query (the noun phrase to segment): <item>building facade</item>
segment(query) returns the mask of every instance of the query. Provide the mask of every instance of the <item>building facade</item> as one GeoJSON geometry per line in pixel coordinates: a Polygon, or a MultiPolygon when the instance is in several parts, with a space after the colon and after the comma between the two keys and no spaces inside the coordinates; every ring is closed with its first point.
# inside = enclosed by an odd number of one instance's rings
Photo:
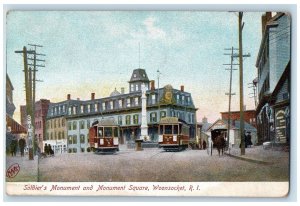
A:
{"type": "Polygon", "coordinates": [[[141,85],[144,84],[147,89],[146,93],[147,101],[147,111],[148,133],[151,142],[158,142],[158,126],[160,118],[168,116],[175,116],[184,120],[191,125],[191,136],[194,136],[195,120],[195,116],[196,110],[190,93],[184,91],[184,86],[180,86],[180,90],[175,89],[170,85],[166,85],[165,87],[156,89],[154,80],[150,81],[149,80],[145,70],[140,68],[134,70],[129,81],[129,93],[125,93],[123,87],[120,92],[116,89],[107,97],[96,99],[94,93],[91,94],[91,99],[85,101],[75,100],[71,100],[69,94],[67,101],[50,105],[48,112],[47,121],[57,117],[62,116],[66,118],[68,152],[85,152],[89,151],[89,140],[88,131],[92,123],[103,118],[113,118],[120,125],[120,144],[124,144],[133,141],[139,137],[141,132],[140,128],[141,124],[141,85]],[[66,109],[60,111],[60,107],[66,109]]]}
{"type": "Polygon", "coordinates": [[[278,13],[272,17],[270,12],[268,12],[262,16],[262,29],[263,35],[257,59],[256,66],[258,70],[258,97],[259,101],[256,110],[257,125],[258,131],[259,143],[270,141],[277,143],[289,143],[290,135],[290,68],[291,46],[291,20],[289,15],[285,13],[278,13]]]}
{"type": "MultiPolygon", "coordinates": [[[[252,125],[252,126],[256,128],[256,110],[244,110],[244,121],[252,125]]],[[[240,120],[240,111],[231,111],[230,116],[230,120],[240,120]]],[[[229,113],[227,112],[221,112],[221,118],[224,120],[228,120],[229,118],[229,113]]]]}

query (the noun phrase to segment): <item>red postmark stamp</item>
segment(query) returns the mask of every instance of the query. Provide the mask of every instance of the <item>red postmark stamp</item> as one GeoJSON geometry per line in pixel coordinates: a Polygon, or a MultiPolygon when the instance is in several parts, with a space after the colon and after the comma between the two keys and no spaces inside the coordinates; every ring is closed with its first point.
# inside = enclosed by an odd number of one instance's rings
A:
{"type": "Polygon", "coordinates": [[[10,178],[14,178],[19,172],[20,171],[20,167],[18,163],[15,163],[9,167],[6,172],[6,177],[10,178]]]}

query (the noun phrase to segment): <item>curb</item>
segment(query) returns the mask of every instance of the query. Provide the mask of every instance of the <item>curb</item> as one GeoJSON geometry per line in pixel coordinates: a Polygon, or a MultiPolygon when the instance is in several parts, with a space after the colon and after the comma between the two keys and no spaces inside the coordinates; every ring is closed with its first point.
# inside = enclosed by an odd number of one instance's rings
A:
{"type": "Polygon", "coordinates": [[[246,161],[254,163],[266,165],[270,165],[274,163],[272,162],[268,162],[260,160],[248,158],[234,155],[226,153],[223,153],[226,155],[237,159],[246,161]]]}

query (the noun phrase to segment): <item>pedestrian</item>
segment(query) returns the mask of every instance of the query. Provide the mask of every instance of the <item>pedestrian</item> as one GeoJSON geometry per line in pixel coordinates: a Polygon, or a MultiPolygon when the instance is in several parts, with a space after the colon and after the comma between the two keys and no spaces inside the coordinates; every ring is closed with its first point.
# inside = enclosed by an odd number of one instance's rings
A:
{"type": "Polygon", "coordinates": [[[24,155],[24,151],[26,144],[26,142],[24,138],[22,137],[19,141],[19,145],[21,156],[22,158],[24,155]]]}
{"type": "Polygon", "coordinates": [[[206,142],[207,141],[203,140],[203,148],[205,151],[206,147],[206,142]]]}
{"type": "Polygon", "coordinates": [[[48,144],[48,151],[50,156],[54,156],[54,152],[51,146],[51,144],[48,144]]]}
{"type": "Polygon", "coordinates": [[[250,148],[253,144],[251,140],[251,133],[249,130],[247,133],[247,144],[250,148]]]}
{"type": "Polygon", "coordinates": [[[11,141],[10,147],[11,153],[12,156],[16,156],[17,146],[18,141],[17,140],[15,136],[14,135],[11,141]]]}
{"type": "Polygon", "coordinates": [[[45,155],[47,156],[49,153],[48,147],[47,143],[45,143],[44,150],[45,155]]]}

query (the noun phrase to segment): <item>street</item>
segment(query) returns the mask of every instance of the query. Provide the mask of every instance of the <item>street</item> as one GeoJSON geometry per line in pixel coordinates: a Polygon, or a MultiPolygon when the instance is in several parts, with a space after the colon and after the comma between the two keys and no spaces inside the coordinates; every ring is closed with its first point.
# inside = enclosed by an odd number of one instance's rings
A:
{"type": "Polygon", "coordinates": [[[137,152],[131,149],[122,149],[117,154],[111,155],[99,155],[92,153],[64,154],[60,154],[53,157],[48,157],[40,160],[39,167],[39,181],[44,182],[139,182],[175,182],[210,181],[289,181],[289,168],[288,153],[272,164],[259,164],[233,158],[226,155],[219,157],[215,150],[213,156],[209,156],[206,150],[188,150],[180,152],[165,152],[160,149],[147,149],[137,152]]]}

